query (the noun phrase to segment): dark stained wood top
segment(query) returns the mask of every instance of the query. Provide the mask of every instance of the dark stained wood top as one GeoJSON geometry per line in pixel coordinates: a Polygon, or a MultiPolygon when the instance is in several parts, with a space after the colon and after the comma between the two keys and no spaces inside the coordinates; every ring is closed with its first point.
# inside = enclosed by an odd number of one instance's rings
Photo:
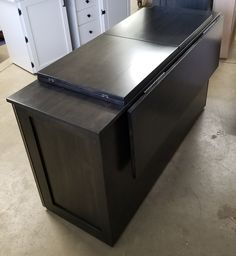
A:
{"type": "MultiPolygon", "coordinates": [[[[125,111],[130,104],[123,106],[107,102],[101,99],[98,100],[94,98],[94,92],[103,92],[113,95],[116,99],[120,100],[121,98],[129,100],[136,96],[139,92],[143,92],[145,86],[150,85],[150,81],[154,74],[160,70],[172,61],[178,48],[174,46],[163,46],[158,44],[116,36],[104,34],[51,65],[41,72],[50,76],[58,77],[62,81],[67,81],[66,85],[71,83],[80,88],[81,84],[87,90],[86,95],[41,82],[37,81],[26,87],[8,98],[9,102],[26,107],[71,124],[95,133],[100,133],[105,127],[109,125],[125,111]]],[[[122,32],[122,29],[117,29],[118,32],[122,32]]],[[[122,28],[122,22],[118,27],[122,28]]],[[[142,11],[138,12],[142,15],[142,11]]],[[[144,9],[143,13],[147,12],[144,9]]]]}
{"type": "Polygon", "coordinates": [[[145,78],[147,79],[150,74],[165,64],[171,55],[177,49],[176,47],[162,46],[150,43],[118,37],[103,35],[83,46],[44,69],[39,72],[39,79],[44,82],[48,82],[48,77],[54,79],[54,84],[64,87],[68,86],[71,89],[91,96],[96,97],[116,103],[116,101],[121,104],[123,102],[127,103],[140,89],[145,78]],[[44,80],[45,75],[46,79],[44,80]]]}
{"type": "Polygon", "coordinates": [[[29,85],[7,98],[7,101],[36,111],[70,124],[98,134],[100,132],[113,121],[122,113],[122,108],[116,105],[99,100],[95,100],[90,97],[69,91],[62,88],[52,87],[49,85],[36,81],[29,85]]]}
{"type": "Polygon", "coordinates": [[[157,5],[165,7],[165,6],[172,7],[178,7],[187,8],[203,10],[212,10],[213,0],[163,0],[165,1],[159,0],[161,1],[156,1],[154,2],[158,4],[157,5]]]}
{"type": "Polygon", "coordinates": [[[49,66],[39,72],[38,76],[41,81],[66,88],[74,91],[117,104],[124,105],[128,103],[152,80],[154,72],[157,75],[170,61],[175,56],[180,52],[180,48],[197,36],[210,21],[212,16],[212,12],[182,9],[178,9],[157,7],[145,8],[126,19],[107,32],[49,66]]]}
{"type": "Polygon", "coordinates": [[[160,45],[179,47],[183,46],[189,41],[211,21],[214,15],[211,11],[205,11],[188,9],[180,8],[166,8],[155,6],[151,8],[144,8],[135,13],[112,28],[105,33],[108,35],[119,36],[136,40],[140,40],[153,43],[160,45]]]}

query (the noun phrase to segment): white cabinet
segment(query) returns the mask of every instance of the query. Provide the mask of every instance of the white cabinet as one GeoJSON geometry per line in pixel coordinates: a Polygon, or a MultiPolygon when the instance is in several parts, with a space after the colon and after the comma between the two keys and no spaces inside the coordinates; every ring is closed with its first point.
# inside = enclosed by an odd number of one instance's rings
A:
{"type": "Polygon", "coordinates": [[[67,0],[67,8],[69,21],[73,47],[77,48],[91,40],[130,15],[130,0],[67,0]]]}
{"type": "Polygon", "coordinates": [[[101,34],[101,28],[99,23],[98,20],[94,20],[79,27],[80,39],[81,45],[86,43],[96,37],[101,34]]]}
{"type": "Polygon", "coordinates": [[[106,16],[104,16],[105,27],[105,31],[106,30],[112,27],[121,21],[126,18],[130,15],[130,0],[103,0],[104,6],[105,11],[106,9],[106,16]]]}
{"type": "Polygon", "coordinates": [[[69,28],[66,9],[64,2],[61,0],[30,0],[14,1],[0,0],[0,6],[1,14],[0,21],[4,34],[10,57],[14,63],[31,72],[34,73],[67,54],[72,50],[69,28]]]}
{"type": "Polygon", "coordinates": [[[228,58],[229,56],[231,43],[232,41],[235,29],[236,13],[236,0],[223,0],[225,1],[219,0],[214,0],[214,4],[213,7],[214,11],[219,12],[221,12],[224,16],[224,25],[222,42],[221,49],[221,58],[228,58]]]}

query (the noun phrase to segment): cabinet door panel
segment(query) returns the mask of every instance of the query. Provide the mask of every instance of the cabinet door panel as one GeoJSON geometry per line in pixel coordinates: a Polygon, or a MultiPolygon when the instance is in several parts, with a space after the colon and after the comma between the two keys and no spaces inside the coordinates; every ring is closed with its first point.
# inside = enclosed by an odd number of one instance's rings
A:
{"type": "Polygon", "coordinates": [[[14,4],[6,1],[0,1],[0,8],[1,12],[0,17],[0,21],[1,29],[3,30],[6,43],[9,54],[12,61],[14,63],[29,71],[30,72],[32,72],[32,70],[30,58],[24,36],[24,32],[21,25],[20,18],[17,8],[14,4]]]}
{"type": "Polygon", "coordinates": [[[26,0],[19,3],[22,13],[22,22],[25,29],[25,33],[29,40],[28,45],[36,70],[37,71],[48,65],[58,59],[62,57],[68,53],[72,50],[67,17],[66,10],[61,0],[26,0]]]}
{"type": "Polygon", "coordinates": [[[105,11],[106,9],[106,13],[104,16],[105,30],[106,30],[110,28],[129,16],[130,14],[130,0],[118,0],[120,1],[114,0],[103,0],[103,4],[105,11]]]}

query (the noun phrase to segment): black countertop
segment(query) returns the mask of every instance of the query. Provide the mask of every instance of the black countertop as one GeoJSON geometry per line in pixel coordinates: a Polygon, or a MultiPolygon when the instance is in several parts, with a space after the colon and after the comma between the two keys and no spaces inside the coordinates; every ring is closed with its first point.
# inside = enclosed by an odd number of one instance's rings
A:
{"type": "Polygon", "coordinates": [[[206,11],[198,11],[192,10],[155,7],[151,8],[144,8],[120,23],[107,32],[71,53],[39,72],[39,79],[44,82],[70,89],[86,95],[122,105],[127,104],[150,83],[155,76],[161,73],[165,66],[180,52],[182,47],[201,34],[205,26],[209,24],[214,17],[213,13],[206,11]]]}
{"type": "Polygon", "coordinates": [[[130,96],[134,95],[139,90],[139,86],[149,75],[166,61],[176,49],[176,47],[162,46],[141,41],[112,36],[102,35],[70,54],[41,71],[40,74],[47,75],[62,82],[62,87],[69,85],[73,85],[73,89],[91,96],[94,97],[102,98],[109,101],[109,96],[114,101],[120,102],[129,100],[130,96]]]}
{"type": "Polygon", "coordinates": [[[106,127],[112,124],[124,111],[124,106],[123,108],[117,105],[99,100],[94,99],[88,96],[79,94],[59,87],[53,87],[52,86],[36,81],[8,97],[7,101],[26,109],[32,110],[36,112],[45,114],[45,115],[61,121],[81,129],[98,134],[106,127]]]}
{"type": "Polygon", "coordinates": [[[209,23],[212,19],[215,14],[210,11],[204,11],[180,8],[165,8],[155,6],[151,8],[144,8],[134,14],[127,19],[124,20],[106,32],[107,35],[119,36],[136,40],[140,40],[166,46],[179,47],[183,46],[187,43],[209,23]]]}

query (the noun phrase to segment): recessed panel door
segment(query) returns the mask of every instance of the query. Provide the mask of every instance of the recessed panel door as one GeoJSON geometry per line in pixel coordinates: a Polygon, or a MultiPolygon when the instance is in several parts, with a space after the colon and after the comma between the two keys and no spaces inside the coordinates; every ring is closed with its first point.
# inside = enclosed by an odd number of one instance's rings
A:
{"type": "Polygon", "coordinates": [[[28,46],[36,71],[40,70],[56,60],[62,57],[68,53],[72,50],[67,17],[66,10],[63,0],[26,0],[19,3],[19,6],[22,12],[21,19],[22,17],[22,22],[28,42],[28,46]]]}

